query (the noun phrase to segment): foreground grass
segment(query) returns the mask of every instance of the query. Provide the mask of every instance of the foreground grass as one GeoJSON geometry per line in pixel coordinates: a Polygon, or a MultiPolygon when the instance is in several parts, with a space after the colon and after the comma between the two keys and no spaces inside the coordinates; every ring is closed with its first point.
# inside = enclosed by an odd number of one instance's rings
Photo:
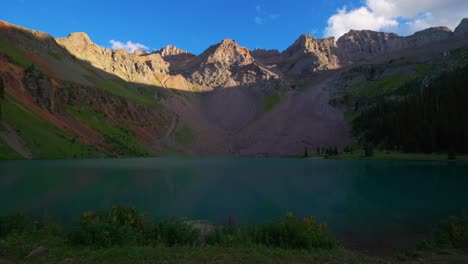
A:
{"type": "Polygon", "coordinates": [[[35,263],[39,264],[60,263],[66,260],[72,260],[76,263],[90,264],[99,263],[128,264],[139,263],[316,263],[339,264],[345,263],[352,264],[374,264],[378,263],[413,264],[468,263],[468,255],[465,251],[455,250],[427,251],[414,252],[410,254],[401,254],[396,256],[384,257],[369,256],[356,252],[343,249],[290,250],[257,246],[251,247],[225,247],[217,246],[195,247],[181,246],[169,247],[164,245],[148,246],[123,246],[99,249],[75,247],[67,245],[65,241],[54,240],[40,240],[35,244],[29,243],[20,254],[15,256],[11,255],[0,257],[6,263],[35,263]],[[36,248],[40,241],[47,248],[43,253],[30,257],[26,257],[30,250],[36,248]]]}
{"type": "Polygon", "coordinates": [[[468,263],[468,216],[453,218],[440,224],[434,231],[433,238],[420,244],[419,251],[410,251],[393,256],[385,257],[368,256],[364,254],[347,250],[340,246],[326,231],[326,225],[316,223],[313,217],[299,219],[290,214],[283,220],[249,226],[238,226],[231,216],[222,226],[208,229],[197,227],[196,222],[179,221],[175,220],[152,222],[147,222],[147,214],[141,213],[134,207],[129,208],[116,206],[107,212],[85,212],[78,223],[72,228],[66,228],[22,215],[16,215],[0,217],[0,263],[111,263],[115,264],[124,263],[325,263],[329,264],[348,263],[400,263],[404,264],[429,263],[468,263]],[[34,249],[42,248],[41,252],[30,256],[34,249]]]}
{"type": "Polygon", "coordinates": [[[327,263],[331,264],[346,263],[389,263],[383,259],[365,256],[360,254],[344,250],[316,250],[308,251],[292,250],[274,249],[263,247],[251,247],[225,248],[217,246],[210,246],[202,248],[191,247],[141,246],[123,246],[105,249],[85,249],[66,247],[59,247],[47,249],[43,254],[28,258],[24,257],[8,258],[12,263],[58,263],[67,259],[72,259],[79,263],[112,263],[116,264],[133,263],[327,263]]]}

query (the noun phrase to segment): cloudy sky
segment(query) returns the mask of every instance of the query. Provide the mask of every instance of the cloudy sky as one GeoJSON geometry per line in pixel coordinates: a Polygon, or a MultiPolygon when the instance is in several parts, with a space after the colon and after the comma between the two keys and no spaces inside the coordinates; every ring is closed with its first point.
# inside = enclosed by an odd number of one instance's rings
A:
{"type": "Polygon", "coordinates": [[[213,44],[225,38],[232,38],[242,45],[250,48],[285,49],[302,34],[307,33],[319,38],[333,36],[337,38],[352,29],[364,29],[395,32],[401,35],[408,35],[427,27],[444,25],[454,30],[463,17],[468,17],[468,0],[304,0],[300,1],[288,0],[206,0],[190,1],[182,0],[160,1],[70,0],[57,1],[53,0],[9,0],[2,4],[0,11],[0,19],[30,28],[48,32],[54,36],[60,37],[65,36],[70,32],[86,31],[93,41],[108,48],[133,50],[137,49],[156,50],[168,44],[172,44],[198,54],[213,44]]]}

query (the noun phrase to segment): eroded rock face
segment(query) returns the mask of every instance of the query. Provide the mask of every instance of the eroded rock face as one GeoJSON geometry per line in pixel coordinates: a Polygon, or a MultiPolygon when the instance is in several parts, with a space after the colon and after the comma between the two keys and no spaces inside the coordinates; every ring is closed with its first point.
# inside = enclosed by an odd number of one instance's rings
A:
{"type": "Polygon", "coordinates": [[[269,66],[280,63],[281,59],[281,53],[277,50],[276,50],[256,49],[252,51],[252,55],[255,59],[264,64],[269,66]]]}
{"type": "Polygon", "coordinates": [[[182,55],[186,54],[190,55],[190,53],[189,52],[176,47],[172,45],[167,45],[167,46],[161,49],[154,52],[155,53],[159,54],[163,57],[174,56],[178,55],[182,55]]]}
{"type": "Polygon", "coordinates": [[[406,42],[402,40],[402,38],[396,34],[390,33],[377,32],[368,30],[352,30],[338,39],[337,44],[342,59],[345,60],[356,59],[373,55],[403,48],[407,46],[406,42]]]}
{"type": "Polygon", "coordinates": [[[163,59],[169,63],[171,72],[173,74],[180,72],[187,64],[189,61],[196,57],[196,56],[192,54],[187,51],[183,50],[172,45],[168,45],[162,49],[153,52],[153,54],[157,54],[161,56],[163,59]]]}
{"type": "MultiPolygon", "coordinates": [[[[99,46],[93,43],[89,37],[84,33],[71,33],[68,37],[55,39],[58,43],[79,59],[88,62],[94,67],[115,75],[127,81],[132,82],[145,84],[165,87],[166,80],[172,77],[170,73],[170,63],[166,61],[160,53],[148,53],[138,50],[133,53],[128,52],[124,50],[110,50],[99,46]]],[[[166,88],[174,88],[179,85],[182,90],[191,88],[183,78],[172,78],[171,87],[166,88]],[[173,83],[179,81],[180,79],[180,83],[173,83]]]]}
{"type": "Polygon", "coordinates": [[[417,47],[434,42],[445,40],[449,38],[453,35],[453,33],[449,28],[445,27],[433,27],[417,32],[414,34],[403,39],[409,44],[406,44],[410,47],[417,47]]]}
{"type": "Polygon", "coordinates": [[[199,56],[194,59],[187,65],[186,76],[194,84],[213,88],[218,87],[224,87],[241,86],[252,84],[259,84],[263,81],[278,79],[277,75],[261,65],[258,64],[251,54],[250,50],[240,46],[233,40],[226,39],[220,43],[212,46],[199,56]]]}
{"type": "Polygon", "coordinates": [[[468,35],[468,18],[464,18],[455,30],[455,32],[454,30],[455,35],[460,36],[464,36],[468,35]]]}
{"type": "Polygon", "coordinates": [[[417,32],[411,36],[405,37],[398,36],[397,34],[391,33],[378,32],[367,30],[352,30],[338,39],[337,44],[340,54],[340,56],[345,65],[353,61],[370,57],[380,54],[401,50],[407,48],[411,48],[420,47],[432,43],[448,39],[454,34],[448,27],[433,27],[417,32]]]}
{"type": "Polygon", "coordinates": [[[299,75],[322,70],[334,69],[340,66],[339,58],[338,57],[334,38],[321,39],[317,39],[307,34],[300,37],[294,44],[284,51],[281,55],[283,63],[282,70],[283,72],[295,75],[299,75]]]}

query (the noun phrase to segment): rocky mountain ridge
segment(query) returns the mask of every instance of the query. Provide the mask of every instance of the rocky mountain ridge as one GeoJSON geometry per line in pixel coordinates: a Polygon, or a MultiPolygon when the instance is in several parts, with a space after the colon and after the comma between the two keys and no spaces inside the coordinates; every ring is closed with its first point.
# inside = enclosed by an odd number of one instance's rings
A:
{"type": "Polygon", "coordinates": [[[73,33],[65,38],[57,38],[56,41],[74,55],[105,71],[115,74],[125,80],[169,88],[175,88],[185,90],[208,90],[221,87],[243,86],[262,81],[277,79],[281,76],[302,76],[319,71],[337,69],[363,59],[404,49],[419,47],[432,43],[438,42],[466,34],[468,21],[464,19],[454,32],[445,27],[435,27],[417,32],[410,36],[403,37],[393,33],[386,33],[367,30],[352,30],[335,41],[335,38],[318,39],[307,34],[301,35],[292,45],[282,52],[275,50],[265,50],[257,49],[252,51],[239,45],[233,40],[226,39],[221,42],[210,47],[201,54],[197,56],[171,45],[150,53],[139,51],[132,53],[121,50],[114,51],[100,47],[93,43],[85,33],[73,33]]]}

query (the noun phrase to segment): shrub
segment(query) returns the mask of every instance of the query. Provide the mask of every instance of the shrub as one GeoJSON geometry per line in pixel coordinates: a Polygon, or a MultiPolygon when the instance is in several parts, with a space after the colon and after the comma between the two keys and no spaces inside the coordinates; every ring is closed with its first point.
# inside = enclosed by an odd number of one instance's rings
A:
{"type": "Polygon", "coordinates": [[[98,213],[90,212],[85,212],[81,218],[78,226],[75,227],[69,234],[69,239],[72,244],[77,245],[99,247],[106,247],[127,244],[135,244],[143,241],[143,234],[147,226],[146,215],[139,213],[135,207],[128,207],[115,206],[108,212],[102,212],[98,213]]]}
{"type": "Polygon", "coordinates": [[[463,249],[468,251],[468,215],[465,215],[461,217],[452,217],[449,221],[439,224],[435,230],[434,234],[433,243],[436,247],[445,248],[452,248],[463,249]]]}
{"type": "Polygon", "coordinates": [[[182,221],[172,220],[151,224],[147,221],[147,215],[141,213],[134,207],[127,207],[115,206],[108,212],[102,212],[98,213],[90,212],[85,212],[81,218],[79,223],[69,234],[69,241],[74,245],[97,247],[107,247],[123,245],[137,245],[164,244],[168,246],[183,245],[195,245],[200,236],[200,231],[188,223],[182,221]]]}
{"type": "Polygon", "coordinates": [[[44,223],[42,221],[36,220],[31,217],[19,214],[12,215],[4,216],[0,217],[0,238],[5,237],[11,234],[21,234],[27,232],[32,232],[40,229],[44,227],[44,223]]]}
{"type": "Polygon", "coordinates": [[[174,220],[170,220],[164,221],[154,224],[152,229],[150,233],[149,241],[153,241],[164,244],[167,246],[175,246],[186,245],[193,246],[199,241],[201,233],[199,229],[196,228],[190,224],[182,221],[174,220]]]}
{"type": "Polygon", "coordinates": [[[336,240],[329,235],[327,231],[327,225],[323,224],[316,224],[316,217],[307,217],[302,220],[293,216],[291,213],[283,221],[275,222],[269,224],[257,225],[250,228],[250,236],[256,244],[263,245],[270,247],[276,247],[288,249],[302,249],[325,248],[335,248],[337,244],[336,240]]]}
{"type": "Polygon", "coordinates": [[[226,246],[231,246],[237,244],[253,244],[276,248],[293,249],[305,249],[324,248],[331,249],[337,247],[337,242],[327,231],[327,226],[324,224],[317,224],[315,217],[310,217],[302,219],[297,218],[290,214],[281,221],[264,224],[251,225],[243,228],[231,223],[217,229],[210,234],[207,240],[207,244],[218,244],[226,246]]]}

